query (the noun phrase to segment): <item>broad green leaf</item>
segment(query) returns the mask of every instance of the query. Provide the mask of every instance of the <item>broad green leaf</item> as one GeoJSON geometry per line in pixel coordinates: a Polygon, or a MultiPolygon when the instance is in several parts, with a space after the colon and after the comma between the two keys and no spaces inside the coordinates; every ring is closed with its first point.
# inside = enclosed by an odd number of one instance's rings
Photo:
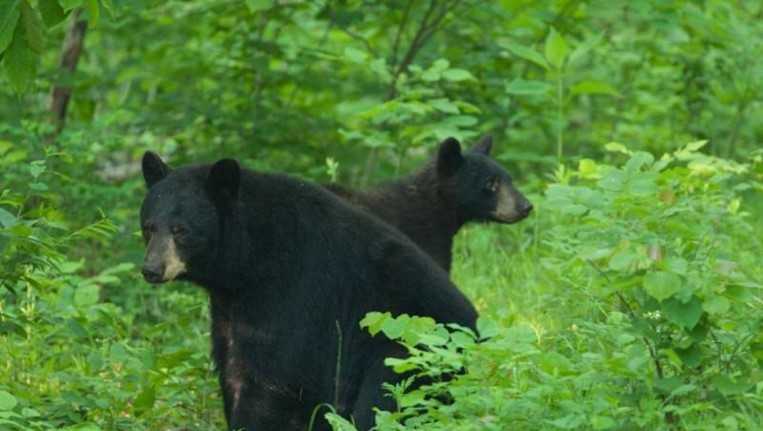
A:
{"type": "Polygon", "coordinates": [[[580,159],[578,166],[578,173],[581,178],[590,179],[597,179],[601,176],[597,165],[595,161],[591,159],[580,159]]]}
{"type": "Polygon", "coordinates": [[[368,57],[367,53],[361,50],[351,47],[346,47],[343,54],[346,59],[354,63],[365,63],[368,57]]]}
{"type": "Polygon", "coordinates": [[[618,423],[613,419],[611,417],[605,416],[594,415],[591,419],[591,425],[594,430],[604,430],[611,429],[616,427],[618,423]]]}
{"type": "Polygon", "coordinates": [[[737,395],[745,392],[751,388],[754,385],[748,381],[740,381],[732,379],[730,376],[724,375],[717,375],[711,379],[713,384],[723,395],[729,396],[732,395],[737,395]]]}
{"type": "Polygon", "coordinates": [[[429,101],[429,104],[434,108],[442,112],[452,114],[459,114],[460,111],[457,105],[448,99],[441,98],[439,99],[434,99],[429,101]]]}
{"type": "Polygon", "coordinates": [[[57,0],[39,0],[38,5],[39,5],[39,9],[46,26],[51,27],[61,22],[65,17],[64,12],[57,0]]]}
{"type": "Polygon", "coordinates": [[[698,323],[702,313],[702,302],[695,296],[692,297],[689,301],[685,303],[673,298],[669,298],[661,303],[662,310],[667,319],[676,324],[682,327],[690,330],[698,323]]]}
{"type": "Polygon", "coordinates": [[[549,69],[549,65],[545,58],[538,52],[532,48],[517,44],[509,44],[504,46],[514,54],[524,59],[532,62],[546,69],[549,69]]]}
{"type": "Polygon", "coordinates": [[[91,284],[87,284],[78,287],[75,291],[74,298],[74,302],[76,306],[81,307],[87,307],[93,305],[97,303],[99,298],[100,289],[98,285],[91,284]]]}
{"type": "Polygon", "coordinates": [[[630,269],[635,265],[638,260],[638,255],[628,249],[623,249],[613,255],[609,262],[609,268],[613,270],[620,271],[626,271],[630,269]]]}
{"type": "Polygon", "coordinates": [[[484,339],[489,338],[496,336],[499,332],[499,328],[497,324],[494,320],[484,317],[480,316],[477,321],[477,329],[480,337],[484,339]]]}
{"type": "Polygon", "coordinates": [[[608,151],[613,152],[618,152],[624,154],[629,155],[633,152],[629,151],[626,146],[620,143],[616,142],[611,142],[606,144],[604,148],[608,151]]]}
{"type": "Polygon", "coordinates": [[[26,91],[36,76],[37,56],[27,44],[26,33],[24,30],[24,25],[21,24],[16,26],[12,43],[6,52],[3,63],[9,80],[14,89],[18,93],[22,93],[26,91]]]}
{"type": "Polygon", "coordinates": [[[703,308],[707,313],[712,314],[721,314],[725,313],[729,310],[730,306],[729,300],[722,296],[718,295],[710,298],[704,301],[703,308]]]}
{"type": "Polygon", "coordinates": [[[387,312],[383,313],[379,312],[368,312],[365,316],[359,323],[361,328],[367,328],[369,332],[372,336],[377,334],[381,329],[384,323],[387,319],[391,318],[391,313],[387,312]]]}
{"type": "Polygon", "coordinates": [[[453,68],[454,69],[449,69],[442,72],[442,77],[449,81],[455,81],[455,82],[467,80],[475,80],[474,76],[468,71],[463,69],[453,68]]]}
{"type": "Polygon", "coordinates": [[[0,53],[4,52],[11,44],[16,26],[20,16],[20,12],[19,8],[20,0],[1,0],[0,5],[0,53]]]}
{"type": "Polygon", "coordinates": [[[547,37],[545,43],[545,57],[547,61],[557,69],[561,69],[564,63],[564,61],[569,51],[569,47],[563,37],[556,30],[552,28],[547,37]]]}
{"type": "Polygon", "coordinates": [[[17,223],[17,218],[12,214],[4,209],[0,208],[0,227],[6,228],[12,226],[17,223]]]}
{"type": "Polygon", "coordinates": [[[18,402],[14,396],[8,392],[0,390],[0,411],[4,411],[11,410],[16,406],[18,402]]]}
{"type": "Polygon", "coordinates": [[[640,151],[634,153],[629,160],[625,163],[624,169],[626,172],[633,173],[640,171],[644,166],[649,166],[654,161],[654,157],[649,153],[640,151]]]}
{"type": "Polygon", "coordinates": [[[156,400],[156,391],[154,385],[145,385],[142,390],[136,397],[133,402],[133,406],[135,410],[139,415],[153,408],[154,404],[156,400]]]}
{"type": "Polygon", "coordinates": [[[699,141],[691,142],[685,146],[685,150],[693,152],[697,151],[705,146],[708,142],[707,140],[701,140],[699,141]]]}
{"type": "Polygon", "coordinates": [[[24,0],[21,4],[21,20],[25,33],[28,47],[38,53],[42,52],[44,45],[44,34],[42,21],[36,10],[31,7],[28,2],[24,0]]]}
{"type": "Polygon", "coordinates": [[[699,365],[702,361],[703,357],[703,352],[699,344],[694,343],[690,347],[683,349],[677,348],[674,350],[684,364],[690,367],[695,367],[699,365]]]}
{"type": "Polygon", "coordinates": [[[40,417],[40,413],[36,410],[31,408],[24,407],[21,412],[22,416],[26,417],[27,418],[31,418],[40,417]]]}
{"type": "Polygon", "coordinates": [[[657,271],[646,274],[643,279],[643,284],[644,288],[649,295],[661,302],[673,296],[681,287],[682,282],[680,276],[670,272],[662,271],[657,271]]]}
{"type": "Polygon", "coordinates": [[[665,260],[665,268],[674,273],[681,275],[686,275],[688,271],[688,262],[684,259],[680,257],[674,256],[668,256],[665,260]]]}
{"type": "Polygon", "coordinates": [[[547,82],[525,80],[517,78],[506,85],[506,92],[510,94],[525,95],[539,95],[548,94],[552,87],[547,82]]]}
{"type": "Polygon", "coordinates": [[[570,88],[570,92],[574,95],[583,94],[594,94],[611,95],[615,96],[619,94],[616,89],[606,82],[594,80],[585,80],[575,84],[570,88]]]}

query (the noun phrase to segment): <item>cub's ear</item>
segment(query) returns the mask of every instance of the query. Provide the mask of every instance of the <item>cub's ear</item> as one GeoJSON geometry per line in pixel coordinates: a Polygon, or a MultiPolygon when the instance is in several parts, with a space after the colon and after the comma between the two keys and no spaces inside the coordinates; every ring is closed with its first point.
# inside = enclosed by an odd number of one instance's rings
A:
{"type": "Polygon", "coordinates": [[[145,182],[148,188],[149,188],[167,176],[171,170],[161,159],[160,156],[153,152],[148,151],[143,155],[142,162],[142,170],[145,182]]]}
{"type": "Polygon", "coordinates": [[[492,150],[493,140],[491,135],[486,135],[480,139],[471,149],[474,152],[480,153],[484,155],[489,156],[492,150]]]}
{"type": "Polygon", "coordinates": [[[464,161],[461,151],[461,147],[459,141],[454,138],[450,137],[443,141],[440,145],[438,153],[436,166],[438,175],[444,177],[452,176],[460,167],[464,161]]]}
{"type": "Polygon", "coordinates": [[[207,186],[212,198],[220,202],[231,201],[237,199],[240,181],[240,167],[238,161],[231,159],[223,159],[218,161],[211,167],[207,181],[207,186]]]}

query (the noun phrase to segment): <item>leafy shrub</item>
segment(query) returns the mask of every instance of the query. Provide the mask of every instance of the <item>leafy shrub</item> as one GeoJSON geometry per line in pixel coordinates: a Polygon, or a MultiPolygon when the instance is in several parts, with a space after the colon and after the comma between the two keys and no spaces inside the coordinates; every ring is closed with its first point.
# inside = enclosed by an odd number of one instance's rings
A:
{"type": "MultiPolygon", "coordinates": [[[[546,333],[523,322],[505,325],[486,318],[480,319],[480,343],[467,331],[450,332],[428,319],[372,313],[362,323],[373,334],[379,332],[404,344],[412,356],[386,361],[398,372],[414,370],[436,383],[407,391],[405,385],[390,389],[400,410],[376,414],[380,429],[472,430],[492,429],[754,429],[759,420],[763,397],[761,319],[761,269],[755,264],[762,248],[742,203],[742,194],[761,185],[750,180],[750,166],[700,154],[700,141],[657,159],[647,152],[633,152],[613,143],[607,148],[628,158],[620,167],[582,160],[574,172],[561,168],[537,207],[548,214],[540,240],[540,269],[554,272],[557,295],[568,298],[560,309],[549,310],[567,324],[546,333]],[[469,371],[448,384],[437,379],[464,367],[469,371]],[[452,403],[441,403],[443,393],[449,393],[452,403]]],[[[331,415],[336,429],[352,429],[351,423],[331,415]]]]}

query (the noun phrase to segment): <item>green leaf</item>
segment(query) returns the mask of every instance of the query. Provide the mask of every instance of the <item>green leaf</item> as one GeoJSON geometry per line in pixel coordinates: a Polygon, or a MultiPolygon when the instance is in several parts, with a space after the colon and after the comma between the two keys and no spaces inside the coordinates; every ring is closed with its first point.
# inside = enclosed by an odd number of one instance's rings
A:
{"type": "Polygon", "coordinates": [[[661,303],[663,313],[670,321],[682,327],[690,330],[698,323],[702,314],[702,302],[696,296],[692,296],[692,298],[686,303],[680,301],[674,298],[670,298],[661,303]]]}
{"type": "Polygon", "coordinates": [[[381,329],[387,319],[391,318],[391,313],[387,312],[383,313],[379,312],[368,312],[365,316],[359,323],[361,328],[367,328],[369,332],[372,336],[376,335],[381,329]]]}
{"type": "Polygon", "coordinates": [[[18,219],[12,214],[4,209],[0,208],[0,227],[6,228],[15,225],[18,219]]]}
{"type": "Polygon", "coordinates": [[[728,396],[742,394],[751,388],[754,384],[744,381],[737,381],[726,375],[717,375],[711,379],[713,384],[723,395],[728,396]]]}
{"type": "Polygon", "coordinates": [[[452,114],[459,114],[460,111],[457,105],[449,100],[447,99],[442,98],[438,99],[429,100],[429,104],[434,108],[442,112],[452,114]]]}
{"type": "Polygon", "coordinates": [[[0,390],[0,411],[12,410],[18,403],[15,397],[11,394],[5,391],[0,390]]]}
{"type": "Polygon", "coordinates": [[[135,410],[139,415],[151,409],[154,405],[156,398],[156,391],[154,385],[148,385],[143,387],[142,391],[138,395],[133,402],[133,406],[135,410]]]}
{"type": "Polygon", "coordinates": [[[366,52],[352,47],[346,47],[343,54],[346,59],[354,63],[362,64],[366,61],[368,56],[366,52]]]}
{"type": "Polygon", "coordinates": [[[468,71],[463,69],[453,68],[454,69],[449,69],[442,72],[442,77],[447,80],[456,82],[460,81],[469,80],[475,80],[475,77],[468,71]]]}
{"type": "Polygon", "coordinates": [[[482,339],[490,338],[498,335],[499,329],[498,325],[495,321],[485,317],[480,316],[477,321],[477,327],[478,333],[482,339]]]}
{"type": "Polygon", "coordinates": [[[671,272],[661,271],[647,273],[643,279],[643,284],[644,288],[649,295],[661,302],[668,298],[672,297],[681,287],[681,277],[671,272]]]}
{"type": "Polygon", "coordinates": [[[42,18],[45,23],[47,27],[51,27],[61,22],[65,17],[64,12],[57,0],[39,0],[38,5],[42,18]]]}
{"type": "Polygon", "coordinates": [[[27,1],[22,1],[21,6],[21,19],[25,32],[28,47],[37,53],[41,53],[44,47],[44,38],[43,25],[41,19],[36,10],[31,7],[27,1]]]}
{"type": "Polygon", "coordinates": [[[504,46],[514,54],[524,59],[532,62],[544,68],[545,69],[549,69],[549,64],[541,54],[533,49],[522,45],[514,44],[504,46]]]}
{"type": "Polygon", "coordinates": [[[548,94],[552,87],[547,82],[525,80],[517,78],[506,85],[506,92],[510,94],[523,95],[539,95],[548,94]]]}
{"type": "Polygon", "coordinates": [[[632,174],[639,171],[646,165],[650,165],[654,162],[654,157],[649,153],[641,151],[633,153],[631,157],[626,163],[624,167],[625,171],[632,174]]]}
{"type": "Polygon", "coordinates": [[[596,415],[591,418],[591,425],[594,430],[603,430],[615,428],[617,425],[616,421],[610,417],[606,416],[600,416],[596,415]]]}
{"type": "Polygon", "coordinates": [[[725,313],[729,310],[730,306],[729,300],[722,296],[718,295],[705,300],[703,304],[703,308],[707,313],[712,314],[721,314],[725,313]]]}
{"type": "Polygon", "coordinates": [[[699,344],[693,344],[687,348],[683,349],[677,348],[674,350],[684,364],[690,367],[695,367],[702,363],[703,356],[703,352],[699,344]]]}
{"type": "Polygon", "coordinates": [[[547,61],[557,69],[561,69],[565,59],[569,51],[569,47],[564,39],[553,27],[546,38],[545,47],[545,56],[547,61]]]}
{"type": "Polygon", "coordinates": [[[4,60],[4,65],[8,79],[16,92],[21,93],[25,92],[33,81],[36,74],[37,60],[37,56],[30,48],[27,43],[26,36],[23,25],[17,25],[12,42],[6,53],[4,60]]]}
{"type": "Polygon", "coordinates": [[[99,298],[100,289],[98,285],[90,284],[92,285],[84,285],[80,286],[75,290],[74,299],[74,303],[79,307],[87,307],[93,305],[97,303],[99,298]]]}
{"type": "Polygon", "coordinates": [[[570,90],[573,95],[586,94],[597,94],[617,96],[619,94],[616,89],[606,82],[594,80],[586,80],[577,83],[572,86],[570,90]]]}
{"type": "Polygon", "coordinates": [[[12,41],[14,32],[20,15],[19,7],[20,0],[11,1],[3,0],[3,4],[0,8],[0,53],[4,52],[10,45],[12,41]]]}
{"type": "Polygon", "coordinates": [[[638,260],[638,255],[628,249],[623,249],[614,254],[610,260],[608,265],[610,269],[618,271],[626,271],[633,267],[638,260]]]}
{"type": "Polygon", "coordinates": [[[613,152],[618,152],[623,154],[630,155],[631,151],[627,149],[628,148],[624,145],[620,143],[616,142],[611,142],[606,144],[604,148],[608,151],[613,152]]]}

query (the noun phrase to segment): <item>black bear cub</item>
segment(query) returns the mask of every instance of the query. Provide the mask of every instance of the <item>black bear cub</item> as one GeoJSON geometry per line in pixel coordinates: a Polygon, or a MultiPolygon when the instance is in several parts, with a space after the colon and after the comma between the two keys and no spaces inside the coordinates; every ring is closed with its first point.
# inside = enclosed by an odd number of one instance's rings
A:
{"type": "Polygon", "coordinates": [[[514,187],[511,176],[500,165],[490,158],[493,138],[486,136],[469,151],[462,152],[460,143],[455,138],[448,138],[441,143],[435,160],[409,176],[365,191],[358,191],[332,184],[326,186],[329,190],[356,205],[369,211],[403,232],[434,259],[445,271],[450,271],[452,259],[452,245],[454,236],[463,225],[472,221],[490,221],[502,223],[516,223],[529,215],[533,207],[524,195],[514,187]]]}
{"type": "MultiPolygon", "coordinates": [[[[380,336],[372,337],[357,324],[367,312],[377,310],[433,317],[436,321],[456,323],[474,329],[477,313],[467,298],[450,282],[446,273],[399,231],[354,208],[322,188],[284,175],[257,173],[241,168],[235,160],[225,159],[213,164],[170,169],[155,153],[147,152],[143,159],[143,174],[149,190],[140,210],[141,227],[147,247],[142,271],[147,282],[160,283],[175,279],[188,280],[205,288],[210,293],[212,350],[223,395],[225,414],[230,429],[258,430],[305,430],[315,407],[331,403],[340,414],[354,419],[360,429],[369,429],[374,423],[372,408],[394,409],[393,402],[382,392],[382,382],[397,382],[401,378],[383,364],[384,357],[405,355],[404,349],[380,336]]],[[[315,429],[329,429],[321,413],[315,429]]]]}

